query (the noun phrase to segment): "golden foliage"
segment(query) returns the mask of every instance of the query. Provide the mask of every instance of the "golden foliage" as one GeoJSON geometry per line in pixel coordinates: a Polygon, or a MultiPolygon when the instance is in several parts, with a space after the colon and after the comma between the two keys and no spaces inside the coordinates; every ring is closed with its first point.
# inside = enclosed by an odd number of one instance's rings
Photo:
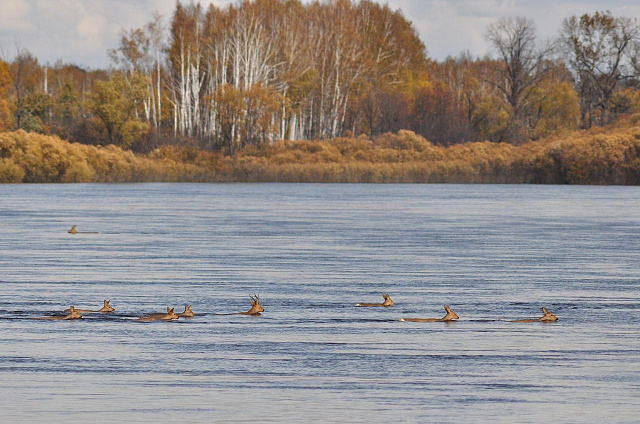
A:
{"type": "Polygon", "coordinates": [[[575,130],[578,126],[580,114],[579,101],[578,95],[570,83],[566,82],[561,82],[557,83],[548,83],[535,87],[531,91],[531,98],[529,107],[531,136],[532,139],[537,139],[561,132],[564,130],[575,130]]]}
{"type": "Polygon", "coordinates": [[[71,182],[198,181],[221,182],[235,181],[353,183],[542,183],[565,184],[640,184],[640,127],[630,126],[626,128],[572,132],[517,146],[506,143],[477,142],[444,147],[434,145],[422,137],[409,131],[401,131],[397,134],[385,134],[372,140],[364,136],[323,141],[284,141],[256,146],[248,146],[231,156],[203,151],[193,147],[164,146],[146,155],[138,155],[114,146],[98,147],[66,142],[56,137],[18,131],[0,134],[0,182],[71,182]]]}

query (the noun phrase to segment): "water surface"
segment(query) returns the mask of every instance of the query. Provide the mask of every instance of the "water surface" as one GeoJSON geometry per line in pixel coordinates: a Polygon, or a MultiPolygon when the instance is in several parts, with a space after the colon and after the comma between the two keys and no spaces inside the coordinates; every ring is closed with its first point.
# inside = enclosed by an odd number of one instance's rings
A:
{"type": "Polygon", "coordinates": [[[137,184],[133,185],[0,185],[0,418],[1,422],[86,421],[299,422],[555,422],[637,422],[640,408],[640,188],[600,187],[421,185],[137,184]],[[58,313],[67,307],[97,308],[108,298],[117,311],[112,316],[87,316],[79,321],[38,321],[31,318],[58,313]],[[134,317],[189,303],[198,317],[169,323],[136,323],[134,317]],[[462,318],[456,323],[400,323],[399,317],[441,317],[446,303],[462,318]],[[249,294],[258,293],[266,310],[262,317],[213,315],[249,309],[249,294]],[[507,320],[539,316],[543,304],[561,319],[555,324],[514,324],[507,320]],[[389,292],[398,306],[385,310],[354,308],[356,302],[379,302],[389,292]],[[97,234],[67,234],[72,225],[97,234]]]}

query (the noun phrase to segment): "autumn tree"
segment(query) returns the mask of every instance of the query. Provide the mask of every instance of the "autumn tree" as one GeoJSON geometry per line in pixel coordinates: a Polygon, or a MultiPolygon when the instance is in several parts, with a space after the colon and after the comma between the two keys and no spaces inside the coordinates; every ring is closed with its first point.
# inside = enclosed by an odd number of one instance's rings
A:
{"type": "Polygon", "coordinates": [[[162,56],[164,48],[164,26],[161,15],[154,13],[152,20],[142,28],[121,30],[118,48],[108,50],[108,54],[114,64],[119,67],[125,77],[132,76],[136,73],[144,74],[147,78],[147,95],[142,103],[145,120],[151,124],[153,128],[159,129],[163,118],[162,113],[163,96],[162,91],[163,61],[162,56]]]}
{"type": "Polygon", "coordinates": [[[17,128],[23,128],[26,119],[28,124],[30,116],[25,102],[29,95],[36,90],[38,84],[40,68],[37,60],[31,53],[24,49],[18,49],[18,53],[12,63],[10,69],[14,101],[15,119],[17,128]]]}
{"type": "Polygon", "coordinates": [[[103,124],[107,132],[109,142],[118,145],[130,145],[134,138],[149,128],[142,120],[137,112],[146,96],[146,89],[148,82],[145,76],[136,73],[130,78],[126,78],[120,73],[114,73],[110,81],[100,81],[96,82],[90,104],[91,111],[103,124]]]}
{"type": "Polygon", "coordinates": [[[9,96],[12,83],[9,65],[1,59],[0,62],[0,131],[6,131],[12,126],[12,119],[10,107],[9,96]]]}
{"type": "Polygon", "coordinates": [[[610,12],[597,12],[592,15],[586,14],[579,17],[573,16],[563,21],[560,38],[562,41],[568,64],[574,73],[580,98],[583,127],[588,128],[596,121],[601,126],[609,121],[609,105],[612,96],[622,80],[630,77],[631,73],[630,64],[627,58],[626,54],[640,33],[637,23],[629,18],[612,16],[610,12]]]}
{"type": "Polygon", "coordinates": [[[411,128],[430,141],[445,145],[453,144],[470,139],[470,129],[465,117],[456,106],[453,94],[445,84],[441,82],[437,82],[430,87],[422,90],[415,98],[411,115],[412,123],[411,128]]]}
{"type": "Polygon", "coordinates": [[[531,138],[537,139],[551,135],[566,130],[574,130],[577,128],[580,114],[578,95],[570,82],[550,79],[533,88],[530,97],[530,101],[525,112],[530,129],[531,138]]]}
{"type": "Polygon", "coordinates": [[[221,84],[214,94],[215,97],[213,102],[216,106],[216,113],[220,130],[218,134],[219,140],[226,148],[229,154],[233,155],[236,149],[240,147],[239,130],[242,120],[244,105],[244,100],[241,92],[232,85],[228,84],[221,84]]]}
{"type": "Polygon", "coordinates": [[[548,60],[554,49],[554,45],[550,43],[542,44],[538,42],[534,22],[528,18],[518,17],[514,18],[503,18],[488,27],[486,37],[499,59],[492,68],[492,74],[489,80],[501,93],[510,106],[514,126],[512,134],[516,141],[524,135],[519,132],[525,124],[523,117],[524,109],[528,102],[532,87],[539,83],[549,71],[548,60]]]}
{"type": "Polygon", "coordinates": [[[272,141],[278,136],[278,129],[276,115],[279,111],[281,103],[279,93],[272,88],[261,84],[254,84],[251,89],[244,92],[244,105],[245,117],[243,126],[244,130],[241,136],[243,141],[249,144],[257,144],[272,141]]]}

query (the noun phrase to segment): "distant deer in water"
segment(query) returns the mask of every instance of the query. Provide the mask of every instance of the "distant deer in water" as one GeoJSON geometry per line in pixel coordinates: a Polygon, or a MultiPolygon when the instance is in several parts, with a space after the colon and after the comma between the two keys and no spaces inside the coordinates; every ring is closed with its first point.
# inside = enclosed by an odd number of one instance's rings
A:
{"type": "Polygon", "coordinates": [[[190,318],[195,316],[191,309],[191,305],[185,305],[185,309],[184,312],[177,314],[180,317],[190,318]]]}
{"type": "Polygon", "coordinates": [[[167,314],[160,313],[154,314],[149,314],[142,317],[136,321],[144,322],[161,321],[159,320],[168,321],[175,320],[179,318],[177,314],[176,315],[173,308],[167,307],[167,314]]]}
{"type": "Polygon", "coordinates": [[[382,294],[384,301],[383,303],[359,303],[354,306],[361,307],[391,307],[395,305],[395,304],[391,299],[389,294],[382,294]]]}
{"type": "Polygon", "coordinates": [[[255,296],[250,296],[251,300],[251,302],[250,300],[252,306],[249,311],[245,312],[233,313],[229,313],[215,314],[218,315],[249,315],[256,316],[261,315],[261,312],[264,312],[264,308],[261,306],[260,301],[258,295],[253,295],[255,296]]]}
{"type": "Polygon", "coordinates": [[[449,306],[445,305],[444,308],[447,314],[442,318],[408,318],[398,320],[401,322],[449,322],[458,320],[459,316],[453,312],[449,306]]]}
{"type": "MultiPolygon", "coordinates": [[[[75,310],[81,313],[110,313],[114,311],[115,309],[110,305],[110,301],[106,300],[103,301],[103,306],[102,308],[98,310],[93,310],[77,309],[75,310]]],[[[70,308],[64,311],[69,313],[70,308]]]]}
{"type": "Polygon", "coordinates": [[[537,319],[531,319],[515,320],[510,322],[521,323],[544,322],[548,323],[557,321],[558,319],[555,315],[551,313],[544,307],[542,307],[543,316],[537,319]]]}
{"type": "Polygon", "coordinates": [[[100,234],[97,232],[81,232],[77,231],[77,226],[75,225],[73,225],[71,229],[68,232],[68,233],[73,234],[100,234]]]}
{"type": "Polygon", "coordinates": [[[82,318],[82,315],[73,307],[75,306],[71,306],[67,311],[69,312],[67,315],[63,316],[54,316],[37,318],[35,319],[46,320],[69,320],[78,319],[82,318]]]}

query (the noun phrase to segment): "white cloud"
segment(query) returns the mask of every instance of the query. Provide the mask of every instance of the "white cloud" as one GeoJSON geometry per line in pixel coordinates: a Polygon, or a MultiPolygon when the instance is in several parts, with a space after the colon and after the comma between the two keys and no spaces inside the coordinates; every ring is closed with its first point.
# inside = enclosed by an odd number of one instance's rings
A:
{"type": "MultiPolygon", "coordinates": [[[[121,28],[133,28],[142,26],[149,20],[153,12],[157,10],[168,20],[175,6],[175,0],[0,0],[0,46],[7,52],[12,52],[15,41],[30,50],[43,62],[54,62],[58,59],[92,67],[103,67],[109,64],[105,50],[115,47],[121,28]]],[[[510,16],[524,16],[535,19],[541,38],[556,36],[563,18],[604,9],[611,10],[614,14],[640,18],[640,0],[610,0],[606,2],[594,0],[382,0],[394,9],[402,9],[405,16],[413,22],[432,57],[439,59],[468,50],[475,55],[484,55],[489,50],[483,35],[487,25],[501,17],[510,16]]],[[[213,4],[222,5],[234,2],[233,0],[214,0],[213,4]]],[[[211,1],[201,0],[204,5],[211,1]]]]}
{"type": "Polygon", "coordinates": [[[28,17],[31,11],[31,6],[28,0],[17,0],[13,1],[8,1],[0,4],[0,36],[11,35],[12,32],[29,31],[34,29],[34,25],[30,21],[28,17]]]}

